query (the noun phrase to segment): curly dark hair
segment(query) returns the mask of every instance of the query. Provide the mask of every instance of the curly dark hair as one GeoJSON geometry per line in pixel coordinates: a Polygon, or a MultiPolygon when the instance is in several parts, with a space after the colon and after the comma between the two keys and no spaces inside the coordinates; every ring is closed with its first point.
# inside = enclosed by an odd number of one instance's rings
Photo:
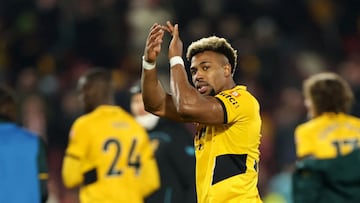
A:
{"type": "Polygon", "coordinates": [[[186,57],[189,62],[193,56],[199,53],[201,53],[205,51],[212,51],[225,55],[229,61],[229,62],[231,66],[231,72],[234,73],[237,63],[237,52],[230,44],[225,38],[221,38],[216,36],[212,36],[204,38],[203,38],[193,42],[188,48],[187,51],[186,57]]]}

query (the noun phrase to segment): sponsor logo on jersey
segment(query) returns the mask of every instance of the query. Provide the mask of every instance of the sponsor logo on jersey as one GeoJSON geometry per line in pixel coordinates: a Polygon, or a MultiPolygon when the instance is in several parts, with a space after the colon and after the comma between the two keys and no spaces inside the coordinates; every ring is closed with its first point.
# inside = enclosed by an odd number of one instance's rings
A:
{"type": "Polygon", "coordinates": [[[240,94],[234,91],[235,92],[231,92],[231,94],[228,94],[224,92],[223,92],[220,93],[218,94],[222,96],[226,99],[232,104],[236,106],[238,106],[238,102],[237,101],[235,97],[234,99],[234,95],[236,97],[240,96],[240,94]]]}

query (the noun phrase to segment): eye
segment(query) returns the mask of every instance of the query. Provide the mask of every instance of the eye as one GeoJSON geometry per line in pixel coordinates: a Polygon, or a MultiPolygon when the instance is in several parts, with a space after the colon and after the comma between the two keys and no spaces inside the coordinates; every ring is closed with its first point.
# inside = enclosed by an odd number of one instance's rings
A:
{"type": "Polygon", "coordinates": [[[201,68],[205,71],[209,69],[209,66],[204,66],[201,68]]]}
{"type": "Polygon", "coordinates": [[[197,71],[195,68],[191,68],[190,71],[191,75],[195,75],[197,71]]]}

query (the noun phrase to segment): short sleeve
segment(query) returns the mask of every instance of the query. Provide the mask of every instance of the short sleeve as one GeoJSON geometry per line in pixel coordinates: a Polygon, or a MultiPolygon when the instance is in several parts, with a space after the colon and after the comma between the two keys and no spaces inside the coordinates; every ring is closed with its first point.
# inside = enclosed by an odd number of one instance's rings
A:
{"type": "Polygon", "coordinates": [[[248,92],[242,88],[234,88],[234,89],[226,91],[221,92],[215,96],[220,102],[223,106],[224,110],[224,119],[225,117],[224,123],[231,123],[239,120],[243,120],[253,116],[260,111],[259,110],[259,106],[255,98],[248,92]]]}
{"type": "Polygon", "coordinates": [[[90,135],[84,122],[82,122],[81,118],[74,122],[74,123],[69,133],[69,141],[68,146],[66,152],[66,154],[80,159],[84,157],[86,153],[88,146],[89,139],[90,135]]]}
{"type": "Polygon", "coordinates": [[[300,126],[295,129],[295,138],[296,154],[297,158],[302,158],[308,155],[312,154],[312,148],[311,150],[312,143],[309,142],[312,142],[308,139],[307,134],[305,129],[300,126]]]}

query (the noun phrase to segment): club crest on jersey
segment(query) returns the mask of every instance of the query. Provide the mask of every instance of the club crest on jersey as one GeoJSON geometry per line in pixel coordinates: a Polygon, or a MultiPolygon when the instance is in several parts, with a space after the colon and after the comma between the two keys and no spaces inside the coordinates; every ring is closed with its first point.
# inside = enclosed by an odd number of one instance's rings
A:
{"type": "Polygon", "coordinates": [[[235,91],[231,91],[230,94],[236,97],[242,96],[241,95],[239,92],[235,91]]]}
{"type": "Polygon", "coordinates": [[[238,103],[235,97],[237,97],[241,95],[238,92],[234,91],[232,92],[229,94],[228,94],[224,92],[219,93],[219,95],[223,96],[225,98],[232,104],[236,106],[238,106],[238,103]]]}

